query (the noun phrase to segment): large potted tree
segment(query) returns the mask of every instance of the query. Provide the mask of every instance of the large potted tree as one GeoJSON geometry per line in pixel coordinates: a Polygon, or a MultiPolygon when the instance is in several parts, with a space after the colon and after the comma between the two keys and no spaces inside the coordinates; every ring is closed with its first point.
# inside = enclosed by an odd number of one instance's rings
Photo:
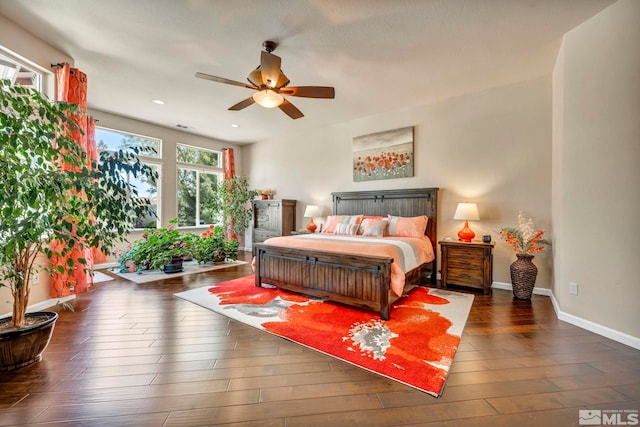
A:
{"type": "Polygon", "coordinates": [[[146,213],[148,204],[127,181],[127,174],[155,179],[155,173],[137,160],[138,149],[115,152],[101,152],[99,161],[91,160],[71,134],[78,130],[77,119],[81,113],[74,104],[51,102],[36,90],[12,86],[5,80],[0,82],[0,221],[0,287],[9,287],[13,298],[13,310],[11,318],[0,320],[0,369],[7,370],[27,365],[39,360],[50,338],[57,313],[26,313],[29,302],[30,287],[38,272],[43,269],[64,274],[79,268],[85,268],[86,259],[69,257],[62,266],[48,262],[53,258],[63,259],[74,249],[99,246],[107,251],[130,232],[137,217],[146,213]]]}
{"type": "Polygon", "coordinates": [[[218,183],[213,200],[213,209],[221,214],[223,222],[225,226],[228,240],[234,238],[237,240],[239,234],[242,234],[249,225],[253,214],[249,202],[256,196],[257,192],[249,188],[248,180],[244,177],[237,177],[227,178],[218,183]]]}

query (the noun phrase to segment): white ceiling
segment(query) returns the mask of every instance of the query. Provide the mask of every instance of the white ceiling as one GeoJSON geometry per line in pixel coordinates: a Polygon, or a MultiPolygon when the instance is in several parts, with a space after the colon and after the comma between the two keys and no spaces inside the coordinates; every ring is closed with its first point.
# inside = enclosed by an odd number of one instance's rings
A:
{"type": "Polygon", "coordinates": [[[75,65],[89,75],[88,107],[174,128],[178,124],[188,126],[188,132],[236,143],[248,143],[374,115],[487,88],[551,74],[562,35],[614,2],[609,0],[164,0],[0,0],[0,13],[75,59],[75,65]],[[280,43],[274,53],[282,58],[282,69],[294,86],[316,85],[336,87],[336,99],[289,98],[306,116],[294,121],[278,109],[266,109],[255,104],[242,111],[227,111],[230,106],[252,95],[252,90],[194,78],[198,71],[242,82],[259,63],[261,44],[268,39],[280,43]],[[156,98],[167,102],[161,106],[151,103],[156,98]]]}

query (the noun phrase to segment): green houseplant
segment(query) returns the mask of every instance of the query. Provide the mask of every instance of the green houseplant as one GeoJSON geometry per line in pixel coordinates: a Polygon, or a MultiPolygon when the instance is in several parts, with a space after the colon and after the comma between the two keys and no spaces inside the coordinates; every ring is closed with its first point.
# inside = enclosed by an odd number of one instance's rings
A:
{"type": "Polygon", "coordinates": [[[127,248],[123,253],[115,252],[120,266],[120,272],[126,272],[129,268],[129,260],[135,265],[136,271],[140,273],[144,270],[161,270],[174,258],[180,258],[192,254],[193,250],[193,243],[198,237],[193,233],[183,233],[178,230],[177,224],[178,220],[175,218],[169,221],[167,227],[145,229],[141,238],[136,240],[127,246],[127,248]]]}
{"type": "Polygon", "coordinates": [[[254,190],[250,189],[246,177],[234,177],[225,179],[217,185],[213,204],[216,211],[221,213],[226,230],[228,236],[234,236],[237,240],[237,235],[243,233],[248,227],[252,218],[252,210],[248,202],[252,200],[258,193],[254,190]]]}
{"type": "MultiPolygon", "coordinates": [[[[76,117],[81,113],[75,105],[62,102],[52,102],[35,90],[13,86],[3,79],[0,84],[0,210],[0,287],[9,287],[13,298],[13,312],[9,322],[0,322],[0,344],[6,334],[32,327],[26,314],[33,277],[41,269],[63,273],[84,267],[86,261],[80,257],[77,264],[70,259],[63,266],[36,262],[37,255],[64,257],[75,248],[100,246],[106,251],[132,230],[135,219],[148,211],[148,201],[139,197],[135,188],[128,183],[127,175],[155,177],[155,173],[137,160],[139,150],[135,148],[125,151],[100,153],[99,162],[93,161],[72,137],[72,130],[79,130],[76,117]]],[[[9,360],[9,369],[39,360],[39,354],[36,360],[9,360]]]]}
{"type": "Polygon", "coordinates": [[[227,240],[225,237],[225,231],[223,227],[219,226],[210,225],[209,229],[201,233],[197,240],[193,242],[193,258],[199,263],[214,262],[212,263],[223,262],[227,259],[235,260],[238,256],[238,241],[234,238],[227,240]]]}

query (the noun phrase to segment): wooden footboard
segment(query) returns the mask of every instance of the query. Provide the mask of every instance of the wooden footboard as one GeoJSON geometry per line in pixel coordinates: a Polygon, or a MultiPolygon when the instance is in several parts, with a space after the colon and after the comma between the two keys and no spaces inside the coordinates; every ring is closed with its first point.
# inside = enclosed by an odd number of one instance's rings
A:
{"type": "Polygon", "coordinates": [[[393,258],[365,256],[354,254],[342,254],[320,251],[302,251],[298,249],[256,244],[255,271],[256,285],[269,284],[288,290],[327,299],[336,302],[380,312],[382,320],[388,320],[390,305],[394,298],[390,294],[390,268],[393,258]]]}

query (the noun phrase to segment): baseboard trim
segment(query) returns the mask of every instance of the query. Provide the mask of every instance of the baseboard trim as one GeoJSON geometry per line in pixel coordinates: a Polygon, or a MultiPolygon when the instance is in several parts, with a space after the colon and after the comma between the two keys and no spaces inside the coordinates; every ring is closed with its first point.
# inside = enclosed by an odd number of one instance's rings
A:
{"type": "Polygon", "coordinates": [[[640,350],[640,338],[636,337],[630,335],[610,328],[585,319],[562,311],[554,295],[552,293],[551,298],[553,307],[558,319],[592,332],[626,345],[634,348],[640,350]]]}
{"type": "Polygon", "coordinates": [[[110,268],[118,267],[120,263],[116,262],[104,262],[106,263],[95,264],[93,268],[95,270],[105,269],[110,268]]]}
{"type": "MultiPolygon", "coordinates": [[[[558,319],[605,337],[634,348],[640,350],[640,338],[632,336],[571,314],[564,312],[560,309],[559,305],[552,290],[544,288],[534,288],[533,294],[541,295],[550,297],[552,305],[558,319]]],[[[492,282],[492,288],[512,291],[512,284],[501,282],[492,282]]]]}
{"type": "MultiPolygon", "coordinates": [[[[75,294],[60,298],[52,298],[29,306],[27,310],[28,313],[37,312],[42,311],[46,309],[54,306],[60,303],[64,303],[65,302],[70,301],[76,298],[75,294]]],[[[0,315],[0,319],[1,319],[13,316],[11,312],[0,315]]]]}
{"type": "MultiPolygon", "coordinates": [[[[495,289],[499,289],[504,290],[513,291],[512,285],[510,283],[498,282],[494,281],[491,287],[495,289]]],[[[533,292],[533,294],[547,296],[551,296],[552,294],[550,289],[542,288],[538,288],[534,287],[533,292]]]]}

